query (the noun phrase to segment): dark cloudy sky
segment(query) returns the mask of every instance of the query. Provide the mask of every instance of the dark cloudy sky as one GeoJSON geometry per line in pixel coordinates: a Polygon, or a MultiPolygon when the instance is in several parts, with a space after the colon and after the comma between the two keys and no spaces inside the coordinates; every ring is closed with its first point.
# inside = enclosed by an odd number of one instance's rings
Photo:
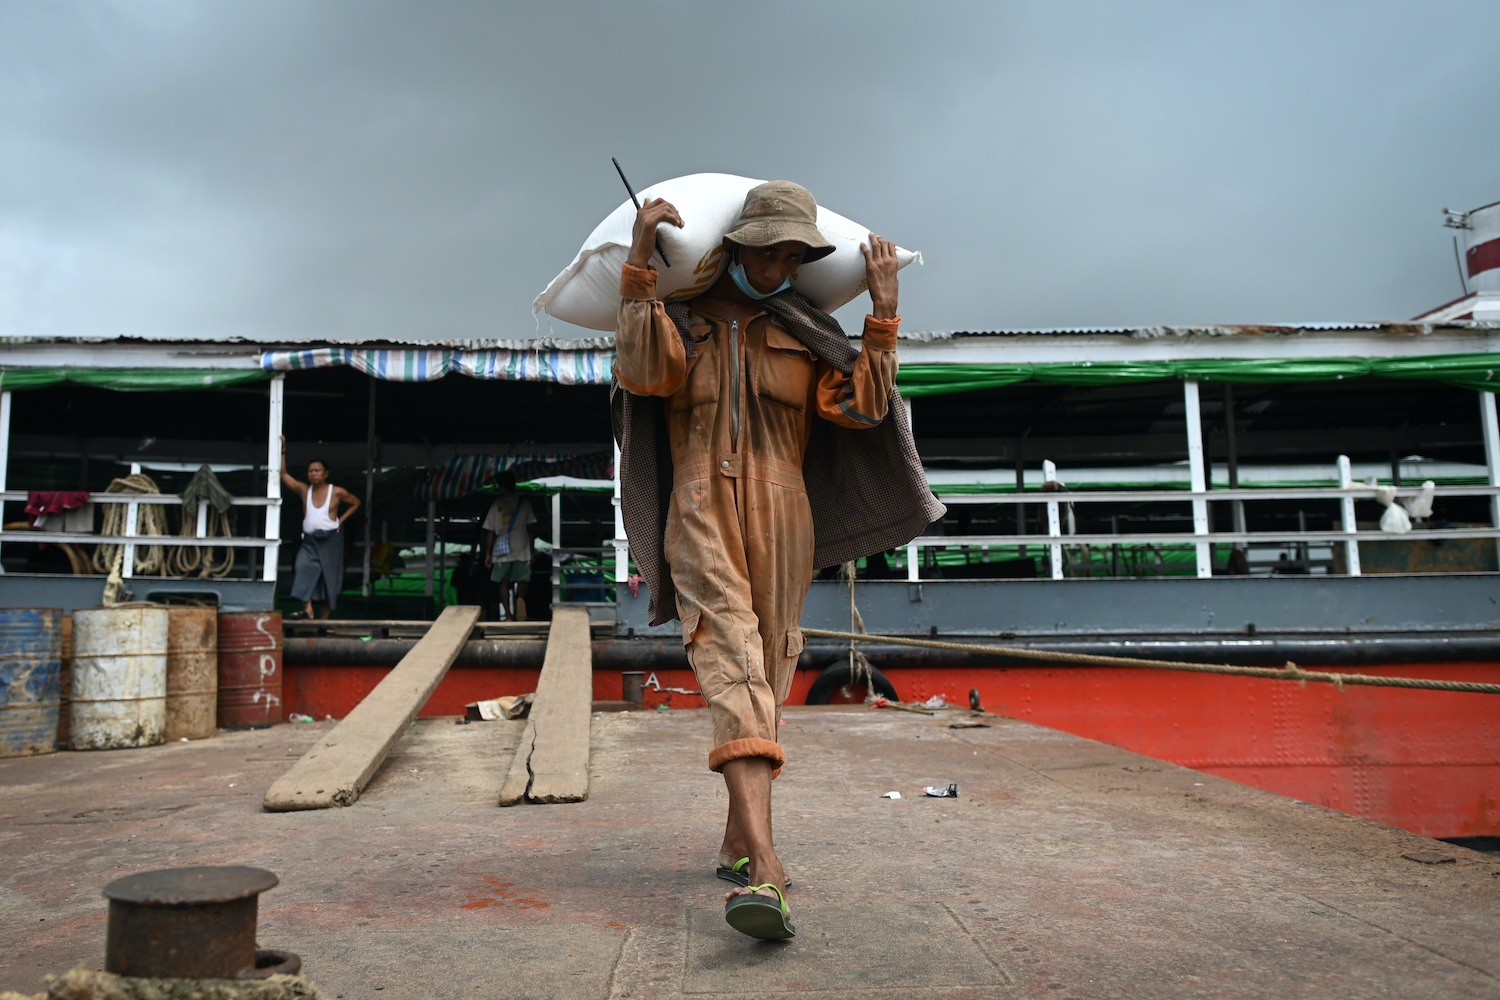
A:
{"type": "Polygon", "coordinates": [[[530,302],[622,195],[608,158],[619,155],[637,186],[704,169],[798,180],[834,209],[925,255],[926,265],[903,271],[902,307],[909,329],[1406,318],[1461,293],[1441,207],[1467,209],[1500,199],[1500,3],[790,3],[200,2],[0,0],[0,335],[479,338],[532,336],[530,302]]]}

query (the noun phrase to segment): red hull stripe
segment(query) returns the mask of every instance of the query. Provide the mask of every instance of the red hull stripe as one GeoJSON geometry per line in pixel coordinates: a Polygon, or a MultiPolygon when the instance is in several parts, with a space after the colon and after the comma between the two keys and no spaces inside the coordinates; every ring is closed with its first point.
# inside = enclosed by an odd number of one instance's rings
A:
{"type": "Polygon", "coordinates": [[[1500,266],[1500,239],[1494,239],[1468,249],[1466,259],[1468,275],[1473,277],[1480,273],[1500,266]]]}

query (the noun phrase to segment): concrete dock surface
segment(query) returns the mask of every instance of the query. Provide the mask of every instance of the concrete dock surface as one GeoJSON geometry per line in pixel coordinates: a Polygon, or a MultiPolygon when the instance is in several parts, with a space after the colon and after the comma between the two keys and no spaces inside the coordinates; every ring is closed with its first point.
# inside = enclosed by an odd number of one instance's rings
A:
{"type": "Polygon", "coordinates": [[[137,871],[187,864],[249,864],[276,872],[282,884],[260,898],[260,944],[300,952],[306,973],[331,997],[366,998],[847,997],[1500,997],[1500,860],[1048,729],[991,716],[987,728],[952,729],[970,713],[797,708],[786,712],[787,767],[775,786],[779,851],[794,884],[788,895],[799,936],[786,943],[753,942],[725,926],[713,862],[727,805],[721,779],[705,770],[711,727],[703,710],[603,714],[593,717],[590,795],[582,804],[496,806],[522,723],[424,719],[413,725],[353,807],[277,814],[261,811],[264,790],[333,724],[293,724],[140,750],[64,753],[0,762],[0,989],[40,991],[44,974],[103,963],[106,881],[137,871]],[[921,786],[959,783],[957,800],[922,797],[921,786]]]}

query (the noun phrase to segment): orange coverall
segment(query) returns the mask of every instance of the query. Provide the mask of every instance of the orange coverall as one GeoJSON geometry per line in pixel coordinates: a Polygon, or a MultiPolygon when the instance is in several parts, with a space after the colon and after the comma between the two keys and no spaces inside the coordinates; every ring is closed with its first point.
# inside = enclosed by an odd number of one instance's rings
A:
{"type": "Polygon", "coordinates": [[[813,572],[813,523],[801,471],[812,422],[818,416],[854,430],[877,426],[885,416],[897,371],[896,336],[900,320],[865,319],[862,350],[851,376],[843,375],[763,314],[734,323],[692,309],[690,330],[697,356],[688,359],[680,334],[656,295],[656,271],[623,264],[616,345],[618,382],[631,393],[664,397],[674,476],[665,531],[664,552],[676,590],[684,644],[712,717],[715,744],[708,761],[712,771],[739,757],[767,757],[778,770],[786,760],[778,739],[779,715],[805,642],[798,624],[813,572]]]}

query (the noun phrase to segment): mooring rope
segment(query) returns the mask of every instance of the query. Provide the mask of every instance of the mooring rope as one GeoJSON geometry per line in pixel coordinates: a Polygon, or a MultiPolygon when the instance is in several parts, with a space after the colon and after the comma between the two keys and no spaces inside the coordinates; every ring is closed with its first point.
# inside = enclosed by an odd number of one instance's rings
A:
{"type": "Polygon", "coordinates": [[[1492,694],[1500,694],[1500,684],[1399,677],[1388,677],[1303,670],[1289,660],[1284,668],[1243,667],[1226,664],[1205,664],[1018,648],[804,628],[803,635],[856,642],[892,644],[969,653],[992,654],[1050,662],[1158,669],[1273,679],[1330,683],[1342,689],[1345,684],[1492,694]]]}
{"type": "MultiPolygon", "coordinates": [[[[226,577],[234,565],[235,553],[234,548],[226,548],[224,559],[218,564],[213,563],[214,549],[210,547],[177,546],[165,556],[170,575],[188,578],[196,569],[198,578],[208,579],[226,577]]],[[[210,509],[207,520],[207,538],[228,537],[232,534],[229,515],[210,509]]],[[[179,533],[180,537],[196,537],[196,508],[191,515],[184,510],[179,533]]]]}
{"type": "MultiPolygon", "coordinates": [[[[856,648],[855,642],[851,639],[848,652],[850,677],[849,686],[864,685],[866,692],[865,704],[872,704],[879,699],[873,680],[873,668],[865,654],[856,648]]],[[[843,564],[839,572],[846,577],[848,583],[851,623],[851,631],[863,635],[867,631],[855,600],[856,562],[850,561],[843,564]]]]}
{"type": "MultiPolygon", "coordinates": [[[[182,492],[181,521],[179,535],[183,537],[196,537],[199,504],[208,504],[209,510],[206,519],[206,537],[228,537],[232,535],[230,516],[232,506],[231,497],[208,465],[203,465],[182,492]]],[[[222,578],[230,572],[235,562],[235,548],[225,547],[223,561],[215,565],[213,558],[214,548],[179,546],[166,555],[167,566],[172,575],[187,577],[196,569],[199,579],[222,578]]]]}
{"type": "MultiPolygon", "coordinates": [[[[140,504],[138,508],[136,535],[144,540],[154,535],[160,536],[169,534],[166,514],[162,506],[154,504],[140,504]]],[[[167,568],[163,547],[135,543],[133,572],[144,576],[155,575],[167,568]]],[[[128,518],[128,503],[123,500],[103,502],[102,533],[106,535],[125,535],[128,518]]],[[[112,480],[105,492],[125,494],[159,494],[159,487],[149,476],[138,473],[112,480]]],[[[123,545],[101,544],[96,547],[93,557],[94,568],[101,573],[112,573],[118,570],[124,549],[123,545]]]]}

